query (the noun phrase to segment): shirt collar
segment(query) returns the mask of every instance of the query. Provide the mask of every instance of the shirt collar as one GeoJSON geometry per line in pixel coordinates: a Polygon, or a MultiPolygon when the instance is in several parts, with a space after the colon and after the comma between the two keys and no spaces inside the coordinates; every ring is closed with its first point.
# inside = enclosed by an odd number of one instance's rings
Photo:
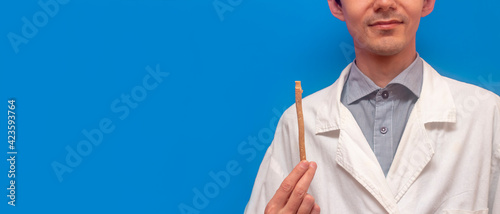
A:
{"type": "MultiPolygon", "coordinates": [[[[375,91],[382,89],[373,82],[373,81],[360,71],[356,64],[353,61],[350,71],[349,75],[346,81],[346,89],[349,93],[346,94],[346,100],[347,104],[351,104],[356,101],[370,94],[375,91]]],[[[387,86],[394,84],[399,84],[404,86],[412,92],[416,97],[420,97],[423,79],[423,61],[417,53],[416,59],[403,71],[390,82],[387,86]]]]}
{"type": "MultiPolygon", "coordinates": [[[[423,69],[421,95],[416,103],[412,114],[416,113],[420,121],[424,124],[435,122],[443,122],[456,123],[456,108],[454,100],[447,82],[447,78],[442,76],[428,64],[425,60],[421,59],[423,63],[423,69]]],[[[342,92],[346,82],[353,63],[351,63],[342,71],[338,80],[330,86],[318,92],[314,96],[304,98],[311,100],[315,97],[322,98],[313,104],[317,109],[316,121],[316,134],[323,133],[340,129],[342,125],[341,121],[344,121],[346,116],[351,113],[340,101],[342,92]]]]}

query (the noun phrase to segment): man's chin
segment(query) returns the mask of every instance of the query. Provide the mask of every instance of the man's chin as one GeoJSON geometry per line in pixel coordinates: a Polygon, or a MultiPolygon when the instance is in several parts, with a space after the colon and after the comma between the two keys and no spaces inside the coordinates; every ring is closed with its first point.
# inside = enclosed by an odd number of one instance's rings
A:
{"type": "Polygon", "coordinates": [[[389,44],[381,45],[369,48],[372,53],[376,55],[383,56],[393,56],[398,54],[403,50],[403,46],[401,45],[396,44],[392,43],[393,44],[389,44]]]}

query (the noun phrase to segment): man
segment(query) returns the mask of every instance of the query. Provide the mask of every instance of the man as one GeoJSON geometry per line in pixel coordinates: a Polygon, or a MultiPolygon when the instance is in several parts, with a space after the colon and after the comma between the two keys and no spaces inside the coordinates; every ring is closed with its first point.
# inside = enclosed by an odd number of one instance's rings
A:
{"type": "Polygon", "coordinates": [[[463,83],[441,76],[417,54],[415,40],[420,18],[429,15],[434,7],[435,0],[328,0],[332,15],[345,22],[354,41],[356,60],[348,65],[334,84],[303,99],[307,161],[299,162],[298,136],[295,106],[290,107],[283,115],[276,130],[275,137],[262,162],[245,213],[321,213],[359,214],[374,213],[461,213],[473,214],[500,213],[500,99],[497,95],[478,87],[463,83]]]}

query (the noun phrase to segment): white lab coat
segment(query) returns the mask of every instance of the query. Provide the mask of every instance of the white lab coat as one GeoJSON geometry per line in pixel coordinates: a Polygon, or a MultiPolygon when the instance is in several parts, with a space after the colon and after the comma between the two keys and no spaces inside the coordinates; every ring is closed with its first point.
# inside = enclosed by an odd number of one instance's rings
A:
{"type": "MultiPolygon", "coordinates": [[[[303,101],[305,124],[305,137],[307,160],[317,162],[318,167],[308,193],[313,196],[323,213],[330,214],[413,213],[417,214],[450,213],[473,214],[500,213],[500,188],[499,184],[500,166],[500,98],[493,93],[478,87],[440,76],[430,65],[424,62],[423,85],[420,97],[413,108],[388,175],[385,177],[375,156],[351,113],[340,101],[341,92],[351,65],[342,72],[339,79],[332,85],[307,97],[303,101]]],[[[291,106],[283,115],[278,124],[273,142],[268,149],[262,162],[245,213],[252,214],[257,213],[261,214],[283,180],[299,162],[298,131],[295,106],[291,106]]]]}

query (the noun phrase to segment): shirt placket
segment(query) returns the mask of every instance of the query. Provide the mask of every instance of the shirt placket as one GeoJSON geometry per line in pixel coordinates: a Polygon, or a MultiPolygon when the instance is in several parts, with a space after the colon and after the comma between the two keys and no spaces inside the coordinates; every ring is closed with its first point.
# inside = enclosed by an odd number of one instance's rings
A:
{"type": "Polygon", "coordinates": [[[374,122],[373,143],[374,153],[385,175],[387,175],[392,162],[393,153],[392,134],[392,118],[393,102],[391,98],[391,94],[389,90],[385,89],[380,89],[377,93],[375,97],[375,117],[374,122]]]}

